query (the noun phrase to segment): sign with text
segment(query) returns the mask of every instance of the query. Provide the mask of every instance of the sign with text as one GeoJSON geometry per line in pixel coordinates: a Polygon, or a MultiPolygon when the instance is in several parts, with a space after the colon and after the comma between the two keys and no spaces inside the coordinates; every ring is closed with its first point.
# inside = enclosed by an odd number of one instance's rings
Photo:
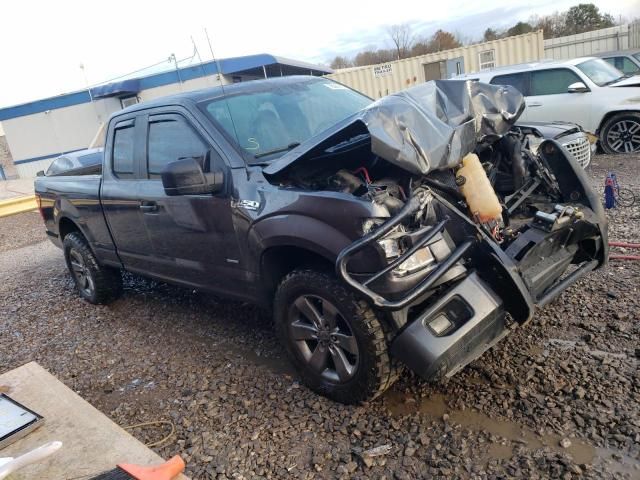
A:
{"type": "Polygon", "coordinates": [[[392,73],[392,64],[388,63],[390,64],[385,64],[374,66],[374,77],[376,78],[385,76],[393,74],[392,73]]]}

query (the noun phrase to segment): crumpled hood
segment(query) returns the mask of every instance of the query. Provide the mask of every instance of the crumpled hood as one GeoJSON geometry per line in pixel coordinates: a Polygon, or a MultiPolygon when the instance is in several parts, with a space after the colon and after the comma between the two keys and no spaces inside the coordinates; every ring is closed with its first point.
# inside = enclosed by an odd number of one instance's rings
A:
{"type": "Polygon", "coordinates": [[[395,165],[417,175],[425,175],[434,170],[455,167],[465,155],[473,151],[477,144],[486,138],[500,136],[509,131],[524,109],[524,98],[517,90],[509,86],[491,85],[474,81],[448,80],[434,80],[382,98],[343,122],[302,144],[263,170],[268,175],[276,175],[293,163],[347,139],[345,135],[358,123],[364,124],[371,137],[372,152],[395,165]],[[336,143],[327,142],[335,137],[336,143]]]}

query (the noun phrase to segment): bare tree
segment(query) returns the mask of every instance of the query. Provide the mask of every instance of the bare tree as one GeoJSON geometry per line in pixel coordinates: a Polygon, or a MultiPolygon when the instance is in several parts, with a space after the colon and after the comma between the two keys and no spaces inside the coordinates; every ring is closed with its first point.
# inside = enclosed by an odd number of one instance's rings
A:
{"type": "Polygon", "coordinates": [[[387,31],[395,47],[398,60],[407,57],[411,50],[413,42],[413,36],[410,24],[405,23],[403,24],[395,24],[388,27],[387,31]]]}
{"type": "Polygon", "coordinates": [[[351,67],[353,66],[353,62],[352,62],[347,58],[343,56],[337,56],[331,61],[330,66],[333,69],[341,69],[351,67]]]}
{"type": "Polygon", "coordinates": [[[385,49],[381,49],[377,50],[365,50],[357,54],[352,62],[356,66],[362,66],[378,64],[385,63],[395,60],[396,51],[392,49],[387,50],[385,49]]]}

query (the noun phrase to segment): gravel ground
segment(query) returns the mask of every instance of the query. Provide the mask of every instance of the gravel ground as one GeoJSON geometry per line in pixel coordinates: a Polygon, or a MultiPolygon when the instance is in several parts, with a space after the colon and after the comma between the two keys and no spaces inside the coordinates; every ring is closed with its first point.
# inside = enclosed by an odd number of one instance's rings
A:
{"type": "Polygon", "coordinates": [[[7,217],[0,219],[0,252],[11,250],[41,242],[45,239],[42,219],[38,212],[30,212],[24,214],[7,217]]]}
{"type": "MultiPolygon", "coordinates": [[[[165,458],[180,452],[188,463],[187,473],[193,478],[513,478],[640,478],[640,375],[638,370],[639,342],[639,265],[631,262],[615,262],[576,284],[522,327],[446,383],[429,385],[408,374],[380,399],[362,407],[343,406],[317,396],[299,384],[275,340],[269,324],[253,306],[218,300],[207,295],[127,276],[125,296],[109,306],[90,306],[75,294],[59,250],[47,243],[37,214],[25,214],[0,221],[0,373],[35,359],[121,426],[160,420],[172,422],[176,432],[154,449],[165,458]],[[378,446],[389,446],[389,452],[372,459],[361,452],[378,446]]],[[[640,156],[627,158],[598,156],[589,170],[597,185],[602,184],[606,172],[614,169],[622,186],[639,194],[639,205],[609,211],[611,239],[637,242],[640,237],[640,181],[637,175],[640,156]]],[[[171,433],[167,424],[132,429],[132,433],[145,443],[156,442],[171,433]]]]}

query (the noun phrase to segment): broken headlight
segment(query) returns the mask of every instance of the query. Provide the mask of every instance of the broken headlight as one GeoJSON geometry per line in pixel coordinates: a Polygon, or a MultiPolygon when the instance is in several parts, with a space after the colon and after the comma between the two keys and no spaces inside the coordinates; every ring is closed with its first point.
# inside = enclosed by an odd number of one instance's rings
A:
{"type": "MultiPolygon", "coordinates": [[[[395,268],[391,271],[397,276],[405,276],[425,268],[436,261],[429,247],[425,246],[415,252],[395,268]]],[[[403,254],[408,248],[403,245],[402,238],[405,232],[405,227],[399,224],[395,229],[377,242],[384,252],[387,261],[392,262],[403,254]]],[[[365,234],[370,232],[384,223],[388,219],[384,218],[368,218],[363,222],[362,229],[365,234]]]]}
{"type": "MultiPolygon", "coordinates": [[[[435,262],[434,257],[428,246],[421,248],[391,271],[398,276],[405,276],[425,268],[435,262]]],[[[401,237],[388,237],[380,240],[378,243],[384,251],[386,259],[390,262],[396,259],[403,254],[405,250],[401,243],[401,237]]]]}
{"type": "Polygon", "coordinates": [[[539,148],[540,145],[544,140],[545,139],[532,134],[530,134],[525,137],[528,141],[528,149],[535,155],[537,155],[539,148]]]}

